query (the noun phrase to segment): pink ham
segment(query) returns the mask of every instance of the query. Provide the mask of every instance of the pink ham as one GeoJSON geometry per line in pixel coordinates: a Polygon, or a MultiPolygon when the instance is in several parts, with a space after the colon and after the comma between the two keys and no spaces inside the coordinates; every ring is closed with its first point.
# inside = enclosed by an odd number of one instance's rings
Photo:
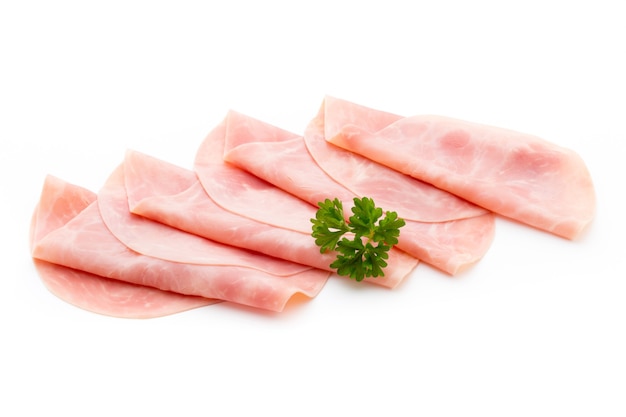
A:
{"type": "Polygon", "coordinates": [[[128,151],[124,163],[125,171],[129,173],[125,178],[125,185],[131,212],[207,239],[277,257],[300,264],[328,270],[328,266],[333,258],[331,254],[322,255],[309,234],[297,229],[270,225],[229,211],[216,204],[206,193],[194,172],[136,151],[128,151]]]}
{"type": "MultiPolygon", "coordinates": [[[[110,279],[78,270],[40,260],[34,258],[34,264],[43,282],[50,291],[64,301],[88,311],[110,316],[128,318],[149,318],[158,317],[212,304],[219,301],[201,297],[184,295],[110,279]]],[[[31,228],[31,247],[49,233],[58,228],[77,215],[96,199],[96,195],[90,191],[64,182],[49,175],[45,180],[40,201],[32,217],[31,228]]]]}
{"type": "MultiPolygon", "coordinates": [[[[319,292],[327,280],[329,273],[321,270],[292,264],[286,261],[213,242],[211,246],[203,245],[205,249],[212,249],[220,255],[210,254],[193,262],[172,260],[173,254],[164,257],[164,247],[170,245],[172,252],[180,252],[173,244],[189,244],[199,238],[189,235],[190,239],[175,236],[169,231],[163,234],[149,230],[145,219],[139,219],[136,225],[146,231],[146,239],[162,241],[155,244],[138,244],[140,248],[153,254],[143,254],[128,247],[113,234],[103,220],[99,206],[96,200],[62,226],[53,230],[34,243],[33,256],[38,259],[104,277],[182,294],[229,301],[248,306],[274,311],[281,311],[289,299],[297,293],[312,297],[319,292]]],[[[124,219],[125,227],[134,227],[132,220],[124,219]]],[[[196,248],[185,246],[191,252],[195,252],[196,248]]],[[[114,172],[111,182],[118,181],[114,172]]],[[[165,226],[154,223],[159,230],[165,226]]],[[[188,235],[180,230],[175,233],[188,235]]],[[[115,206],[117,210],[124,207],[115,206]]]]}
{"type": "Polygon", "coordinates": [[[326,137],[329,142],[369,158],[406,174],[430,183],[501,215],[569,239],[575,239],[595,216],[595,193],[591,177],[583,160],[574,151],[561,147],[537,137],[504,129],[438,116],[415,116],[393,120],[386,113],[327,96],[326,101],[326,137]]]}
{"type": "MultiPolygon", "coordinates": [[[[311,267],[296,263],[283,261],[275,258],[244,250],[236,250],[230,245],[219,243],[140,216],[130,212],[125,177],[133,177],[125,174],[126,161],[114,171],[98,194],[98,208],[104,222],[111,233],[119,240],[135,252],[169,261],[207,265],[218,265],[227,260],[232,264],[260,270],[277,275],[286,276],[296,274],[311,269],[311,267]]],[[[136,179],[128,178],[133,183],[136,179]]]]}
{"type": "MultiPolygon", "coordinates": [[[[245,217],[267,224],[299,231],[312,240],[311,234],[312,230],[310,219],[315,217],[316,208],[271,184],[223,160],[225,141],[234,132],[261,136],[279,134],[275,129],[267,129],[253,120],[232,111],[227,114],[223,122],[214,129],[204,140],[197,152],[194,167],[200,181],[207,194],[217,204],[227,210],[245,217]]],[[[389,265],[386,269],[384,279],[378,278],[367,280],[393,288],[406,277],[416,267],[418,260],[412,256],[393,247],[389,254],[389,265]]]]}
{"type": "MultiPolygon", "coordinates": [[[[231,111],[230,122],[238,128],[229,128],[226,134],[224,159],[314,205],[327,198],[338,198],[344,202],[344,207],[349,208],[354,197],[371,196],[380,207],[395,211],[408,222],[402,230],[399,247],[414,256],[451,274],[455,274],[478,261],[488,249],[493,238],[495,222],[493,214],[458,197],[355,154],[328,144],[324,138],[325,106],[309,125],[303,137],[231,111]]],[[[397,120],[396,116],[388,114],[386,120],[397,120]]]]}
{"type": "MultiPolygon", "coordinates": [[[[214,202],[205,191],[194,172],[135,151],[128,151],[123,168],[131,174],[126,176],[126,187],[130,206],[132,212],[185,231],[217,241],[252,250],[295,262],[330,271],[329,265],[336,255],[331,253],[321,254],[312,237],[309,219],[315,214],[314,208],[297,202],[300,208],[299,216],[308,220],[297,227],[290,227],[286,221],[282,226],[276,221],[282,218],[283,206],[272,204],[272,199],[265,198],[255,203],[255,207],[273,212],[276,217],[274,226],[225,209],[214,202]]],[[[397,286],[417,265],[416,259],[399,251],[395,251],[391,254],[393,263],[384,278],[368,279],[368,282],[391,288],[397,286]]],[[[293,205],[290,209],[293,216],[293,205]]]]}

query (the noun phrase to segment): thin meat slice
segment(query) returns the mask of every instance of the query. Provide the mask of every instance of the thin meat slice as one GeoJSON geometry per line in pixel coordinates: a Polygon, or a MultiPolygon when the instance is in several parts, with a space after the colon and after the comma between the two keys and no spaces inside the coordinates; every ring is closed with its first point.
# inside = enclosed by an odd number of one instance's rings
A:
{"type": "Polygon", "coordinates": [[[224,162],[223,157],[225,140],[228,133],[233,131],[259,135],[272,134],[276,132],[258,131],[258,125],[248,123],[247,119],[239,117],[238,113],[230,111],[224,120],[207,136],[198,149],[194,163],[194,168],[202,185],[208,194],[219,206],[238,214],[267,224],[299,230],[310,230],[310,216],[301,214],[310,212],[309,205],[269,183],[258,178],[233,165],[224,162]]]}
{"type": "MultiPolygon", "coordinates": [[[[104,277],[182,294],[222,300],[272,311],[281,311],[290,298],[299,293],[312,297],[318,294],[328,278],[329,272],[307,267],[303,271],[283,276],[285,269],[282,265],[285,261],[276,259],[278,275],[265,270],[272,267],[264,258],[260,267],[252,267],[239,260],[243,259],[262,258],[268,257],[233,247],[221,253],[225,256],[215,264],[178,262],[139,253],[128,247],[113,235],[102,219],[96,200],[62,226],[51,231],[34,244],[33,256],[38,259],[104,277]]],[[[154,239],[159,237],[153,234],[148,237],[154,239]]],[[[223,245],[215,243],[216,248],[223,245]]],[[[167,233],[163,238],[171,237],[167,233]]]]}
{"type": "MultiPolygon", "coordinates": [[[[495,221],[494,215],[486,210],[456,196],[360,156],[327,143],[324,136],[325,105],[307,127],[303,137],[240,114],[235,115],[240,125],[259,126],[254,129],[228,129],[224,151],[224,159],[315,206],[326,198],[339,198],[343,203],[348,215],[354,197],[372,197],[378,206],[395,211],[408,222],[402,230],[398,247],[423,261],[451,274],[456,274],[481,259],[493,240],[495,221]]],[[[388,114],[388,120],[396,120],[395,116],[388,114]]]]}
{"type": "Polygon", "coordinates": [[[79,308],[95,313],[120,318],[144,319],[162,317],[218,303],[221,301],[202,297],[185,295],[102,277],[94,274],[39,260],[34,258],[34,264],[40,277],[48,290],[61,299],[79,308]]]}
{"type": "Polygon", "coordinates": [[[595,212],[595,192],[590,174],[584,162],[576,152],[532,135],[440,116],[417,116],[402,118],[390,122],[386,113],[345,101],[327,97],[326,139],[331,143],[359,154],[406,174],[430,183],[501,215],[568,239],[575,239],[593,219],[595,212]],[[371,122],[380,119],[380,124],[371,122]]]}
{"type": "MultiPolygon", "coordinates": [[[[281,137],[282,132],[263,125],[234,111],[230,111],[225,118],[205,139],[199,147],[194,164],[194,168],[203,187],[212,200],[224,208],[245,217],[276,226],[291,228],[310,235],[312,231],[310,220],[315,217],[316,208],[279,188],[223,160],[225,144],[229,136],[240,134],[265,136],[276,134],[281,137]]],[[[393,248],[389,253],[389,265],[385,271],[385,277],[390,281],[382,285],[394,286],[404,279],[417,266],[418,260],[405,252],[393,248]]],[[[378,282],[376,277],[372,282],[378,282]]]]}
{"type": "MultiPolygon", "coordinates": [[[[274,214],[275,218],[272,225],[228,210],[217,204],[207,193],[194,172],[136,151],[128,151],[125,159],[126,183],[129,204],[132,212],[171,226],[206,238],[255,251],[276,257],[330,271],[330,264],[337,254],[331,253],[321,254],[311,235],[310,218],[314,217],[315,209],[306,204],[288,205],[286,208],[293,217],[295,206],[300,208],[294,213],[306,220],[306,224],[296,227],[287,220],[281,227],[280,219],[284,218],[285,207],[274,203],[266,194],[256,202],[253,208],[266,210],[274,214]]],[[[417,265],[416,259],[400,251],[395,251],[390,255],[390,267],[385,277],[365,280],[375,284],[391,288],[396,287],[417,265]]]]}
{"type": "Polygon", "coordinates": [[[230,245],[219,243],[146,218],[130,212],[125,182],[125,162],[116,168],[98,193],[98,207],[104,223],[113,235],[132,250],[142,254],[173,262],[192,263],[204,265],[218,265],[226,261],[231,264],[257,269],[277,275],[287,276],[310,269],[311,267],[263,255],[257,252],[242,250],[236,250],[230,245]]]}
{"type": "MultiPolygon", "coordinates": [[[[37,271],[43,283],[54,295],[67,302],[82,309],[96,313],[121,318],[150,318],[159,317],[213,304],[220,301],[201,297],[184,295],[158,289],[105,278],[97,275],[37,259],[33,259],[37,271]]],[[[31,248],[47,234],[63,225],[83,210],[96,199],[95,193],[80,187],[65,182],[52,176],[46,176],[40,200],[33,214],[30,231],[30,242],[31,248]]]]}
{"type": "Polygon", "coordinates": [[[208,196],[194,172],[136,151],[128,151],[124,163],[125,173],[125,185],[130,210],[135,214],[195,235],[218,242],[243,248],[293,262],[293,266],[299,264],[301,268],[313,267],[329,270],[328,266],[333,260],[332,254],[321,254],[309,233],[284,227],[279,227],[238,215],[219,206],[208,196]]]}

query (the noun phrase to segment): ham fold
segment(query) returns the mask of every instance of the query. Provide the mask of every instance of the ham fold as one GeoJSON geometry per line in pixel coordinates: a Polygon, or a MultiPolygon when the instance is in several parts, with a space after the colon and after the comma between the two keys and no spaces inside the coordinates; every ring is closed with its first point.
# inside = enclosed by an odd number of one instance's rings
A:
{"type": "Polygon", "coordinates": [[[327,96],[325,137],[331,143],[371,159],[406,174],[432,184],[501,215],[568,239],[575,239],[593,219],[595,212],[595,192],[590,174],[584,162],[576,152],[532,135],[440,116],[429,115],[408,117],[391,116],[387,113],[327,96]]]}
{"type": "MultiPolygon", "coordinates": [[[[251,206],[239,205],[236,211],[228,210],[214,201],[207,193],[194,171],[188,170],[139,152],[130,150],[126,155],[124,166],[127,174],[125,183],[130,209],[133,213],[205,238],[262,253],[279,258],[329,271],[329,266],[337,254],[331,253],[321,254],[311,235],[311,224],[308,220],[316,215],[314,208],[266,183],[261,183],[263,188],[251,206]],[[270,223],[263,221],[263,214],[255,216],[253,210],[274,213],[270,223]],[[272,198],[274,191],[278,191],[279,201],[272,198]]],[[[416,268],[418,259],[398,250],[392,250],[385,277],[371,278],[365,281],[393,289],[416,268]]],[[[243,182],[235,182],[234,186],[245,187],[250,181],[244,181],[250,174],[244,173],[239,178],[243,182]]],[[[249,191],[247,198],[252,200],[255,192],[249,191]]],[[[218,181],[219,176],[215,176],[211,181],[218,181]]],[[[219,164],[211,169],[219,170],[219,164]]],[[[257,182],[255,177],[247,179],[257,182]]]]}
{"type": "MultiPolygon", "coordinates": [[[[482,258],[493,240],[496,219],[492,213],[456,196],[353,153],[329,144],[325,139],[326,106],[323,104],[318,114],[308,126],[303,137],[241,114],[230,112],[226,133],[223,159],[315,206],[326,198],[338,198],[343,201],[347,216],[354,197],[370,197],[383,209],[395,211],[406,220],[406,226],[401,229],[400,240],[397,247],[425,262],[453,275],[467,268],[482,258]]],[[[394,120],[394,116],[388,115],[388,120],[394,120]]]]}
{"type": "MultiPolygon", "coordinates": [[[[270,183],[263,180],[223,160],[225,146],[229,136],[236,132],[244,132],[248,134],[263,136],[267,133],[262,125],[251,123],[252,119],[242,116],[238,113],[230,111],[225,118],[204,140],[197,151],[194,167],[200,182],[208,195],[217,204],[227,210],[245,217],[274,226],[288,228],[304,234],[309,240],[313,240],[311,219],[315,217],[316,208],[270,183]]],[[[366,281],[394,288],[418,265],[418,260],[409,254],[393,247],[389,253],[388,265],[385,270],[385,277],[372,278],[366,281]]],[[[285,249],[281,247],[278,252],[285,249]]]]}
{"type": "MultiPolygon", "coordinates": [[[[332,260],[332,254],[320,254],[312,238],[301,230],[271,225],[229,211],[216,204],[206,193],[194,172],[133,150],[127,152],[124,165],[127,173],[125,184],[130,210],[135,214],[207,239],[277,257],[300,264],[328,270],[328,266],[332,260]]],[[[265,200],[256,205],[265,203],[269,206],[271,202],[265,200]]],[[[279,205],[277,215],[281,213],[279,205]]]]}
{"type": "MultiPolygon", "coordinates": [[[[37,259],[33,259],[36,269],[45,286],[59,298],[77,307],[100,314],[123,318],[155,318],[213,304],[220,301],[201,297],[184,295],[149,287],[106,278],[93,274],[37,259]]],[[[30,232],[31,250],[45,236],[52,231],[63,226],[66,222],[75,217],[88,206],[96,200],[96,194],[83,188],[65,182],[53,176],[46,176],[40,200],[33,214],[30,232]]]]}
{"type": "Polygon", "coordinates": [[[221,300],[272,311],[281,311],[290,298],[299,293],[312,297],[318,294],[329,276],[328,272],[211,241],[129,213],[125,195],[123,164],[113,173],[97,198],[65,223],[36,241],[33,250],[33,256],[37,259],[103,277],[181,294],[221,300]]]}

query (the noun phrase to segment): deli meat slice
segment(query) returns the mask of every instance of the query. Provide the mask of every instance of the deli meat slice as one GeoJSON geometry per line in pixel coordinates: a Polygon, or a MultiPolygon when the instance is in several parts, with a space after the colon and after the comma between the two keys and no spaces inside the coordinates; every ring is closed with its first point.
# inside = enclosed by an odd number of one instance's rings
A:
{"type": "MultiPolygon", "coordinates": [[[[136,151],[127,151],[124,166],[127,173],[125,182],[131,211],[142,216],[206,238],[255,251],[276,257],[330,271],[329,265],[336,255],[332,253],[321,254],[312,237],[309,219],[315,215],[314,208],[299,201],[294,205],[280,206],[265,194],[252,207],[257,210],[265,210],[275,215],[271,224],[227,210],[217,204],[207,193],[194,172],[136,151]],[[292,224],[279,220],[292,215],[292,224]],[[304,218],[307,222],[302,222],[300,218],[304,218]],[[294,206],[299,208],[296,212],[294,206]]],[[[365,280],[369,282],[389,288],[395,287],[417,267],[418,260],[400,251],[393,251],[385,277],[365,280]]]]}
{"type": "Polygon", "coordinates": [[[311,236],[296,229],[274,226],[236,214],[217,205],[206,193],[194,172],[133,150],[127,152],[124,164],[125,172],[125,185],[130,210],[134,213],[172,227],[215,241],[295,262],[303,269],[305,265],[327,270],[333,258],[330,254],[320,254],[311,236]]]}
{"type": "Polygon", "coordinates": [[[595,212],[595,191],[589,171],[580,156],[573,151],[556,145],[538,137],[508,130],[439,116],[420,116],[392,119],[386,113],[327,96],[325,138],[333,144],[365,156],[406,174],[430,183],[501,215],[568,239],[575,239],[593,219],[595,212]]]}
{"type": "MultiPolygon", "coordinates": [[[[150,318],[163,316],[213,304],[219,301],[202,297],[184,295],[158,289],[105,278],[97,275],[37,259],[33,259],[36,269],[45,286],[59,298],[73,305],[89,311],[105,315],[123,318],[150,318]]],[[[65,182],[53,176],[48,176],[45,180],[40,199],[32,218],[30,232],[31,248],[50,232],[62,226],[96,200],[96,194],[83,188],[65,182]]]]}
{"type": "Polygon", "coordinates": [[[230,245],[219,243],[137,215],[130,212],[129,203],[125,182],[126,162],[114,171],[98,194],[98,208],[104,223],[112,234],[129,248],[139,253],[165,260],[187,263],[209,265],[220,265],[226,260],[231,264],[257,269],[277,275],[286,276],[297,274],[311,269],[311,267],[245,250],[240,250],[230,245]]]}
{"type": "MultiPolygon", "coordinates": [[[[298,231],[311,240],[312,226],[310,220],[315,217],[316,208],[270,183],[263,180],[223,160],[225,141],[232,132],[242,132],[253,135],[275,134],[275,130],[266,131],[263,126],[253,122],[250,118],[243,117],[238,113],[230,111],[225,118],[205,139],[199,147],[194,164],[194,168],[201,184],[211,199],[218,205],[231,212],[266,224],[298,231]]],[[[418,259],[396,248],[392,248],[389,253],[388,266],[385,270],[385,277],[372,279],[367,281],[395,288],[418,264],[418,259]]]]}
{"type": "MultiPolygon", "coordinates": [[[[492,213],[456,196],[353,153],[329,144],[324,138],[325,108],[323,104],[320,112],[310,123],[303,137],[241,114],[231,113],[225,141],[224,159],[315,206],[326,198],[339,198],[347,209],[351,208],[353,197],[372,197],[378,206],[395,211],[408,223],[402,229],[398,247],[423,261],[451,274],[455,274],[477,262],[489,248],[494,234],[495,218],[492,213]]],[[[396,120],[392,115],[388,115],[388,120],[396,120]]]]}
{"type": "MultiPolygon", "coordinates": [[[[197,256],[199,252],[196,247],[199,237],[173,229],[161,232],[165,226],[137,217],[124,218],[125,214],[109,215],[109,221],[113,218],[122,219],[123,227],[115,224],[111,231],[101,215],[102,207],[106,206],[95,200],[63,225],[50,232],[34,243],[33,256],[38,259],[104,277],[182,294],[222,300],[272,311],[281,311],[289,299],[297,293],[312,297],[318,294],[329,276],[329,272],[300,265],[204,239],[201,249],[210,251],[205,256],[194,259],[183,258],[175,261],[177,254],[187,251],[197,256]],[[127,232],[119,232],[126,228],[137,228],[143,230],[148,243],[132,242],[134,249],[126,245],[115,234],[127,241],[127,232]]],[[[115,171],[106,187],[117,188],[119,183],[119,171],[115,171]]],[[[112,211],[129,209],[115,203],[112,211]]]]}

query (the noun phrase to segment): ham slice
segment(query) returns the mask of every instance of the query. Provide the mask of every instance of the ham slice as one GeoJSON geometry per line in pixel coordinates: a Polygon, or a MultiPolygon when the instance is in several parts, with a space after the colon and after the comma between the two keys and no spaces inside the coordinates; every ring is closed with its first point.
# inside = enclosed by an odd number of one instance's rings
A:
{"type": "MultiPolygon", "coordinates": [[[[281,223],[284,206],[272,204],[273,200],[266,195],[255,204],[256,209],[263,209],[274,213],[276,219],[270,224],[227,210],[220,206],[208,195],[194,172],[136,151],[128,151],[124,162],[125,170],[131,174],[126,176],[126,186],[129,204],[132,212],[139,215],[206,238],[244,248],[291,261],[329,271],[329,266],[336,255],[332,253],[321,254],[312,237],[309,219],[315,215],[314,208],[299,201],[296,207],[301,208],[296,213],[308,221],[302,222],[294,214],[294,206],[287,206],[289,213],[294,221],[281,223]],[[299,227],[293,227],[297,220],[299,227]]],[[[392,251],[390,265],[385,276],[365,281],[393,289],[408,275],[412,272],[418,263],[416,259],[400,251],[392,251]]]]}
{"type": "Polygon", "coordinates": [[[391,118],[386,113],[327,96],[325,137],[331,143],[364,156],[401,172],[432,184],[501,215],[568,239],[575,239],[593,219],[595,211],[595,191],[590,174],[584,162],[577,153],[532,135],[440,116],[420,116],[391,118]]]}
{"type": "Polygon", "coordinates": [[[329,276],[329,272],[300,265],[204,239],[200,249],[210,251],[204,256],[200,256],[200,251],[196,246],[201,238],[172,228],[164,232],[165,226],[139,217],[121,213],[129,210],[114,197],[124,187],[117,169],[103,189],[103,199],[113,202],[112,208],[105,202],[94,201],[63,225],[45,235],[34,244],[33,256],[38,259],[104,277],[182,294],[222,300],[272,311],[281,311],[290,298],[299,293],[312,297],[318,294],[329,276]],[[128,229],[138,229],[148,242],[140,242],[128,229]],[[129,235],[135,239],[130,241],[134,249],[124,244],[122,240],[128,240],[129,235]],[[190,253],[192,258],[184,257],[177,260],[177,256],[185,252],[190,253]],[[103,219],[101,212],[107,212],[108,225],[103,219]],[[116,223],[119,219],[123,227],[116,223]]]}
{"type": "MultiPolygon", "coordinates": [[[[288,228],[301,233],[311,240],[312,227],[310,220],[315,217],[316,208],[279,188],[223,160],[225,144],[229,136],[241,132],[246,134],[263,136],[277,133],[274,129],[267,130],[252,119],[231,111],[225,118],[205,139],[197,151],[194,168],[205,191],[215,203],[227,210],[247,218],[278,227],[288,228]]],[[[388,266],[385,270],[385,277],[372,279],[367,281],[391,287],[398,285],[418,265],[418,260],[409,254],[395,248],[389,252],[388,266]]],[[[276,257],[285,249],[282,244],[276,257]]]]}
{"type": "MultiPolygon", "coordinates": [[[[43,283],[51,292],[64,301],[86,310],[100,314],[123,318],[150,318],[168,315],[215,303],[219,301],[202,297],[184,295],[158,289],[105,278],[97,275],[33,258],[34,264],[43,283]]],[[[68,221],[76,216],[96,199],[95,193],[85,189],[62,181],[49,175],[44,182],[40,200],[32,217],[30,233],[31,248],[50,232],[64,225],[68,221]]]]}
{"type": "MultiPolygon", "coordinates": [[[[310,270],[310,266],[284,261],[254,252],[243,250],[237,250],[231,246],[207,239],[131,213],[129,209],[129,200],[126,189],[125,175],[126,159],[112,174],[98,194],[98,207],[104,223],[112,234],[125,245],[136,252],[169,261],[205,265],[220,265],[226,260],[231,264],[259,270],[277,275],[286,276],[295,274],[310,270]]],[[[130,183],[137,180],[129,179],[130,183]]]]}
{"type": "Polygon", "coordinates": [[[243,248],[297,263],[327,270],[333,258],[331,254],[320,254],[310,235],[298,229],[279,227],[233,213],[217,205],[205,192],[194,171],[188,170],[136,151],[128,151],[124,163],[125,171],[129,172],[125,180],[125,184],[130,210],[134,213],[181,230],[215,241],[243,248]]]}
{"type": "MultiPolygon", "coordinates": [[[[303,137],[240,114],[231,112],[224,148],[224,159],[315,206],[326,198],[339,198],[347,209],[351,207],[353,198],[367,196],[373,198],[377,205],[386,209],[396,211],[408,224],[402,229],[398,247],[423,261],[451,274],[456,274],[481,259],[493,240],[495,221],[494,215],[486,210],[456,196],[353,153],[334,146],[326,142],[324,134],[326,108],[323,104],[319,113],[308,126],[303,137]]],[[[397,120],[396,116],[388,114],[386,121],[397,120]]]]}

